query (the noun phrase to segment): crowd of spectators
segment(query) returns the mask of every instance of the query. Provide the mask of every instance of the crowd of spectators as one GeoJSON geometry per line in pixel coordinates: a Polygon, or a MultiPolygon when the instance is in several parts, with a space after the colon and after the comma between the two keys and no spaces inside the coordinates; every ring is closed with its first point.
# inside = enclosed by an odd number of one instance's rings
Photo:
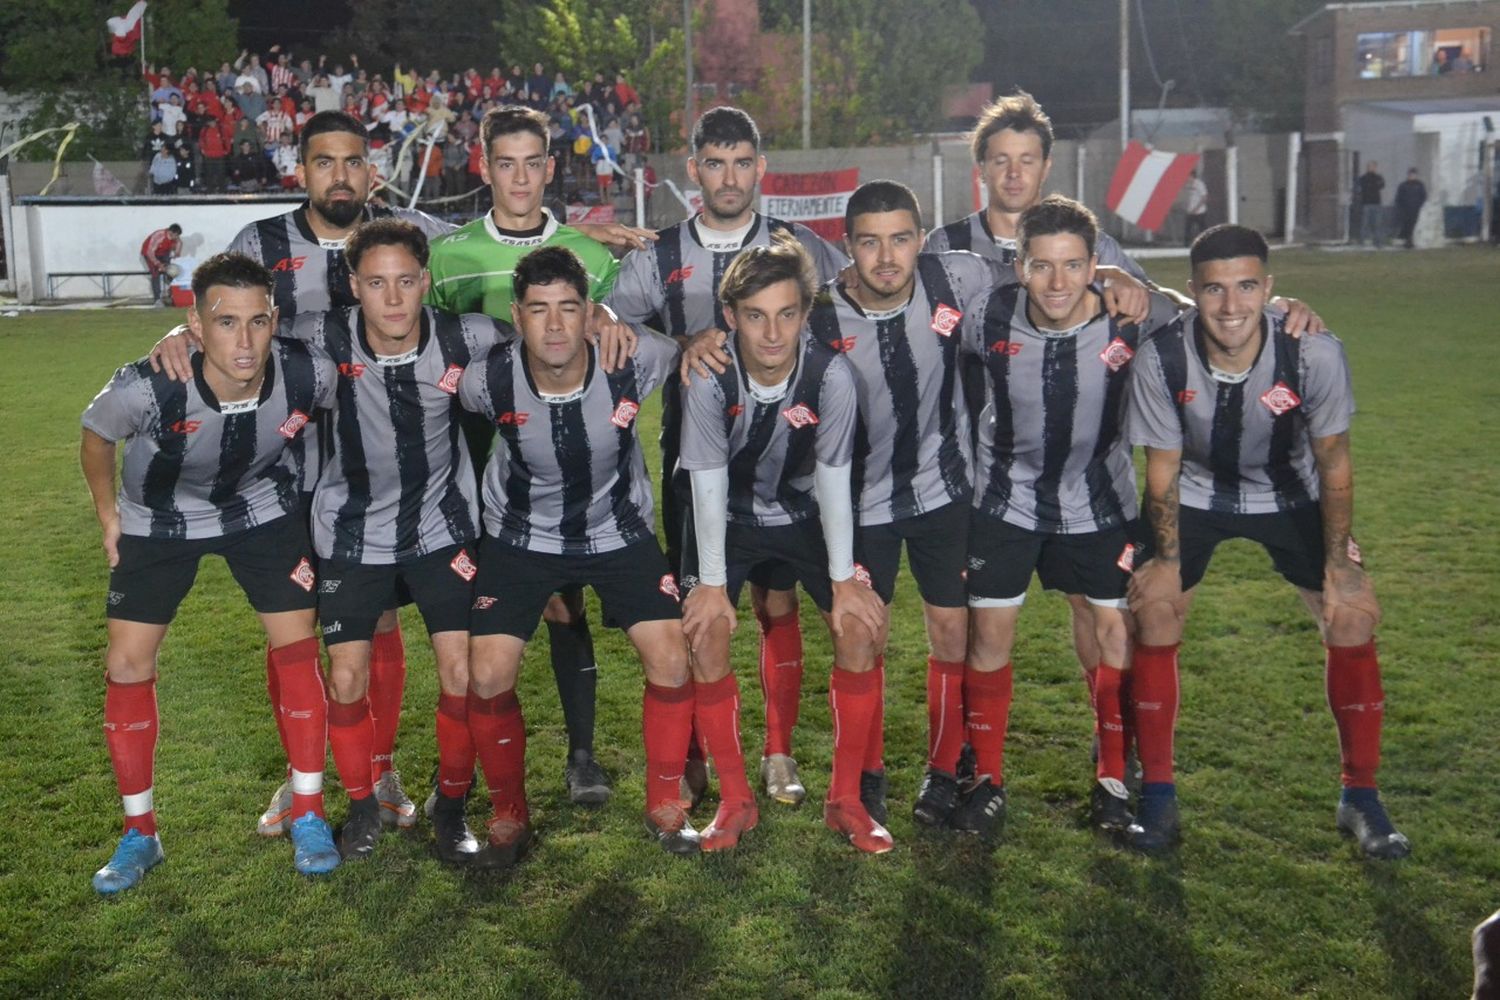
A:
{"type": "Polygon", "coordinates": [[[428,140],[435,144],[425,163],[425,198],[460,196],[481,188],[478,126],[486,111],[506,104],[522,104],[545,112],[551,121],[553,155],[558,159],[551,194],[564,203],[589,203],[609,197],[616,164],[627,173],[644,163],[652,145],[639,94],[620,73],[573,81],[537,62],[527,74],[520,65],[446,74],[434,68],[425,74],[397,63],[389,75],[369,73],[352,54],[347,63],[299,59],[276,44],[262,57],[246,51],[211,74],[189,68],[177,77],[168,66],[147,68],[152,120],[143,150],[153,194],[243,192],[296,188],[297,138],[304,124],[316,111],[343,110],[360,119],[370,133],[373,165],[388,182],[410,193],[417,182],[428,140]],[[402,159],[398,154],[407,138],[420,131],[402,159]]]}

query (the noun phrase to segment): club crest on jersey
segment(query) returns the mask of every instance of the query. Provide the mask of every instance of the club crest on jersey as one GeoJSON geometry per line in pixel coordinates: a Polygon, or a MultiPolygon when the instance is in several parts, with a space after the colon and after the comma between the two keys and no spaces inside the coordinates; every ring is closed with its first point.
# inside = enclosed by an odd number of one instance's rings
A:
{"type": "Polygon", "coordinates": [[[471,610],[487,610],[495,606],[497,602],[497,598],[486,595],[476,597],[471,610]]]}
{"type": "Polygon", "coordinates": [[[1022,342],[1018,341],[1007,341],[1004,340],[995,342],[990,348],[990,351],[999,355],[1014,356],[1018,355],[1023,347],[1022,342]]]}
{"type": "Polygon", "coordinates": [[[307,260],[306,256],[294,256],[280,259],[269,269],[275,272],[284,272],[301,270],[307,260]]]}
{"type": "Polygon", "coordinates": [[[1119,337],[1115,337],[1098,356],[1112,372],[1117,372],[1132,360],[1135,352],[1119,337]]]}
{"type": "Polygon", "coordinates": [[[169,426],[168,430],[172,432],[186,435],[194,433],[200,429],[202,422],[197,420],[188,420],[184,419],[175,422],[169,426]]]}
{"type": "Polygon", "coordinates": [[[303,556],[291,573],[289,578],[307,592],[311,593],[316,583],[316,575],[308,559],[303,556]]]}
{"type": "Polygon", "coordinates": [[[513,426],[518,427],[523,426],[529,418],[529,413],[514,411],[508,411],[498,415],[496,419],[497,426],[513,426]]]}
{"type": "Polygon", "coordinates": [[[731,418],[737,418],[743,413],[745,408],[743,404],[736,403],[726,408],[726,414],[731,418]]]}
{"type": "Polygon", "coordinates": [[[932,314],[931,328],[940,335],[944,337],[949,337],[957,327],[964,313],[949,305],[940,303],[932,314]]]}
{"type": "Polygon", "coordinates": [[[781,412],[783,416],[793,428],[799,429],[818,424],[819,419],[815,412],[803,403],[799,403],[781,412]]]}
{"type": "Polygon", "coordinates": [[[1117,562],[1117,566],[1124,572],[1128,573],[1133,572],[1134,558],[1136,547],[1133,543],[1127,543],[1122,550],[1117,562]]]}
{"type": "Polygon", "coordinates": [[[465,549],[461,548],[457,555],[450,561],[450,568],[462,579],[466,582],[471,582],[477,574],[477,567],[465,549]]]}
{"type": "Polygon", "coordinates": [[[294,409],[284,422],[278,428],[278,433],[288,439],[294,438],[297,434],[310,420],[309,416],[301,411],[294,409]]]}
{"type": "Polygon", "coordinates": [[[659,583],[659,591],[677,601],[680,601],[680,593],[677,582],[673,575],[669,573],[661,576],[659,583]]]}
{"type": "Polygon", "coordinates": [[[457,391],[463,371],[462,366],[451,363],[437,383],[437,387],[446,393],[454,395],[457,391]]]}
{"type": "Polygon", "coordinates": [[[639,404],[627,398],[620,400],[611,417],[611,423],[622,429],[628,428],[631,424],[639,410],[639,404]]]}
{"type": "Polygon", "coordinates": [[[358,379],[364,372],[366,367],[363,363],[347,362],[338,364],[338,370],[341,375],[353,379],[358,379]]]}
{"type": "Polygon", "coordinates": [[[691,277],[693,273],[694,267],[690,264],[689,266],[676,268],[668,275],[665,284],[679,284],[683,283],[691,277]]]}
{"type": "Polygon", "coordinates": [[[830,342],[830,347],[834,350],[841,353],[848,353],[853,351],[858,337],[850,336],[839,339],[836,339],[830,342]]]}
{"type": "Polygon", "coordinates": [[[1274,386],[1261,396],[1260,400],[1274,415],[1279,416],[1301,405],[1302,400],[1292,389],[1283,382],[1277,382],[1274,386]]]}

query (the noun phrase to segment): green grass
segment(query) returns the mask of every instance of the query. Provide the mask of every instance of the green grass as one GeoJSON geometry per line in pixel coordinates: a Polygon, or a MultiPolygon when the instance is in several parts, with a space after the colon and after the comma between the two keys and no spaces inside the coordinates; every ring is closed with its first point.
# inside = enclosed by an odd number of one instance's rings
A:
{"type": "MultiPolygon", "coordinates": [[[[1469,991],[1468,929],[1499,904],[1496,675],[1497,456],[1494,315],[1496,257],[1483,248],[1400,255],[1282,254],[1278,290],[1307,299],[1346,340],[1357,384],[1358,534],[1386,609],[1380,636],[1388,704],[1383,785],[1393,816],[1416,844],[1413,858],[1397,865],[1363,864],[1332,829],[1339,763],[1315,628],[1262,553],[1238,542],[1220,551],[1187,628],[1178,755],[1186,841],[1172,858],[1143,860],[1096,841],[1085,828],[1090,722],[1060,600],[1034,593],[1022,622],[1008,765],[1012,818],[998,848],[915,833],[908,812],[925,751],[924,640],[915,592],[903,576],[889,656],[888,737],[895,853],[862,858],[822,828],[818,806],[830,765],[826,639],[810,616],[798,751],[813,800],[797,811],[766,804],[761,825],[736,854],[675,862],[649,843],[641,829],[640,672],[619,633],[600,635],[600,754],[619,791],[601,812],[570,808],[561,792],[562,728],[542,640],[533,646],[521,687],[530,726],[530,780],[539,845],[511,878],[478,878],[441,867],[429,854],[426,831],[385,838],[377,861],[310,882],[292,875],[288,845],[255,837],[252,824],[283,767],[264,691],[261,635],[222,563],[207,562],[162,651],[157,799],[167,861],[124,899],[101,901],[87,883],[117,839],[119,807],[101,734],[104,560],[76,460],[78,414],[117,364],[140,355],[172,317],[139,311],[53,313],[0,320],[0,526],[0,749],[0,994],[451,996],[1218,996],[1453,997],[1469,991]]],[[[435,675],[418,618],[406,618],[411,670],[397,765],[420,787],[434,762],[435,675]]],[[[736,636],[750,760],[760,749],[753,623],[736,636]]],[[[1157,278],[1180,286],[1184,261],[1153,266],[1157,278]]]]}

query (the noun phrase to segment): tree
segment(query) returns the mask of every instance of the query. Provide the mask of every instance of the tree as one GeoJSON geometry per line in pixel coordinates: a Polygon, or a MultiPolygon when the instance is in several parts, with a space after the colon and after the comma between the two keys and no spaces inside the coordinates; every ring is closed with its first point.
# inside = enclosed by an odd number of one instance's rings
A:
{"type": "MultiPolygon", "coordinates": [[[[109,35],[105,22],[110,13],[122,14],[129,4],[120,0],[119,9],[86,0],[29,0],[25,3],[4,4],[0,17],[0,78],[7,86],[23,92],[36,88],[96,84],[113,63],[108,52],[109,35]]],[[[226,0],[152,0],[147,10],[147,61],[181,70],[189,66],[214,67],[235,53],[237,24],[228,14],[226,0]]],[[[130,63],[116,64],[116,74],[136,78],[130,63]]]]}

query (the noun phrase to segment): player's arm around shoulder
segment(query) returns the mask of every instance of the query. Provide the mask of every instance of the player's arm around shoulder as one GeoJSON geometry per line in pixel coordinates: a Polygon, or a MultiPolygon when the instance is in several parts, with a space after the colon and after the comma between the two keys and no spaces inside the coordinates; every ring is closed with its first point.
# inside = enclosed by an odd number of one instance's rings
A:
{"type": "Polygon", "coordinates": [[[662,386],[676,372],[678,365],[679,348],[676,340],[643,326],[635,329],[637,340],[635,355],[629,360],[635,365],[642,398],[647,396],[662,386]]]}
{"type": "Polygon", "coordinates": [[[519,341],[512,339],[495,344],[486,350],[475,354],[460,376],[457,395],[460,406],[467,411],[482,415],[491,420],[496,417],[490,381],[492,377],[497,377],[504,361],[519,341]]]}

